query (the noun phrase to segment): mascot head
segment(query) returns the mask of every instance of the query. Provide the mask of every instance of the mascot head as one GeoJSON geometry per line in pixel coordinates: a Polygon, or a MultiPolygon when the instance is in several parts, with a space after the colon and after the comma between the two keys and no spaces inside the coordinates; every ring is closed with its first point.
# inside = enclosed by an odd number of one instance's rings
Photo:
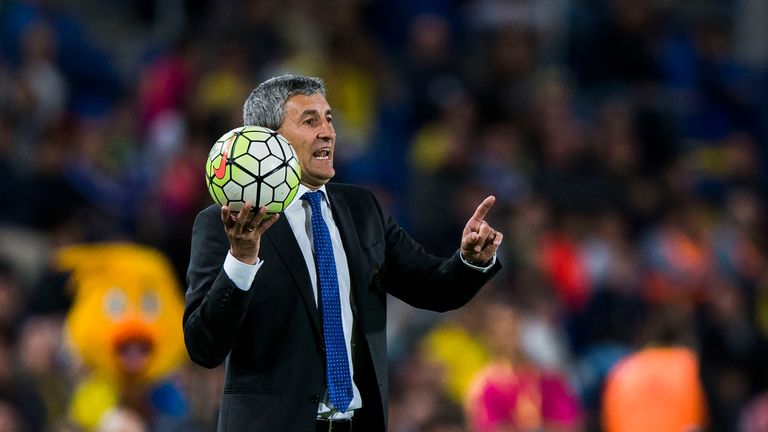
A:
{"type": "Polygon", "coordinates": [[[69,281],[74,293],[74,300],[66,319],[67,335],[75,352],[80,355],[84,363],[96,371],[121,381],[140,382],[152,381],[166,375],[183,362],[186,357],[181,326],[183,303],[180,287],[169,263],[163,255],[154,249],[130,243],[79,245],[63,248],[56,255],[58,268],[71,274],[69,281]]]}

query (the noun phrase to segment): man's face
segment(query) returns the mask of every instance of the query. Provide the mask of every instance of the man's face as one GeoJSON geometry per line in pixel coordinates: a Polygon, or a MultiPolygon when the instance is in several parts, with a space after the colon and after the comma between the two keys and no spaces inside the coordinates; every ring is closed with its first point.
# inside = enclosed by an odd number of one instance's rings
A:
{"type": "Polygon", "coordinates": [[[301,182],[311,189],[316,189],[328,182],[334,176],[333,159],[336,135],[332,122],[332,115],[330,106],[322,94],[318,93],[311,95],[293,95],[286,101],[284,119],[278,132],[286,138],[296,151],[302,171],[301,176],[301,182]]]}

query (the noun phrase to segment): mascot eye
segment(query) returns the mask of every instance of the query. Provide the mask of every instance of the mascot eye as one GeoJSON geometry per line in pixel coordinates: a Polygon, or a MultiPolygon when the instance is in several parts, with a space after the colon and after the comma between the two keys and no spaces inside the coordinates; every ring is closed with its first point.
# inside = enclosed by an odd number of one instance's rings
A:
{"type": "Polygon", "coordinates": [[[160,306],[160,302],[158,297],[156,293],[149,291],[145,291],[142,296],[141,301],[141,309],[144,314],[148,316],[153,317],[157,316],[159,311],[160,306]]]}
{"type": "Polygon", "coordinates": [[[114,287],[108,290],[104,298],[104,307],[107,315],[111,318],[116,318],[125,312],[126,306],[126,296],[124,290],[114,287]]]}

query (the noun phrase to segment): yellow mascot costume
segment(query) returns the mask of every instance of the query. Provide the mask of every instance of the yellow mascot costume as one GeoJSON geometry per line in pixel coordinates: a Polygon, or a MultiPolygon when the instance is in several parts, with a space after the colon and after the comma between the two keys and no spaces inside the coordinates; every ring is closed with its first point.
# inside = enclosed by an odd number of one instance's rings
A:
{"type": "Polygon", "coordinates": [[[92,430],[98,425],[103,415],[119,405],[127,405],[149,418],[158,413],[181,416],[185,408],[182,394],[165,385],[174,372],[186,359],[181,325],[183,310],[183,300],[180,287],[168,261],[160,252],[145,246],[127,243],[100,244],[71,246],[61,249],[56,256],[57,269],[70,273],[69,284],[75,298],[66,318],[67,341],[74,355],[88,370],[86,377],[78,386],[73,396],[70,413],[73,420],[87,430],[92,430]]]}

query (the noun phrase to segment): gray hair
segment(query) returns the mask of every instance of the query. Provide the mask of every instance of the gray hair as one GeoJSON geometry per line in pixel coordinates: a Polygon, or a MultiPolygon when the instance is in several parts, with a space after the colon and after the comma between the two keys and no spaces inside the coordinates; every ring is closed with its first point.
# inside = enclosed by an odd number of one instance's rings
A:
{"type": "Polygon", "coordinates": [[[317,93],[326,94],[326,86],[321,78],[292,75],[284,75],[271,78],[258,85],[252,92],[245,102],[243,109],[243,124],[247,126],[253,125],[266,127],[275,130],[280,128],[284,120],[285,104],[290,97],[297,94],[310,96],[317,93]]]}

